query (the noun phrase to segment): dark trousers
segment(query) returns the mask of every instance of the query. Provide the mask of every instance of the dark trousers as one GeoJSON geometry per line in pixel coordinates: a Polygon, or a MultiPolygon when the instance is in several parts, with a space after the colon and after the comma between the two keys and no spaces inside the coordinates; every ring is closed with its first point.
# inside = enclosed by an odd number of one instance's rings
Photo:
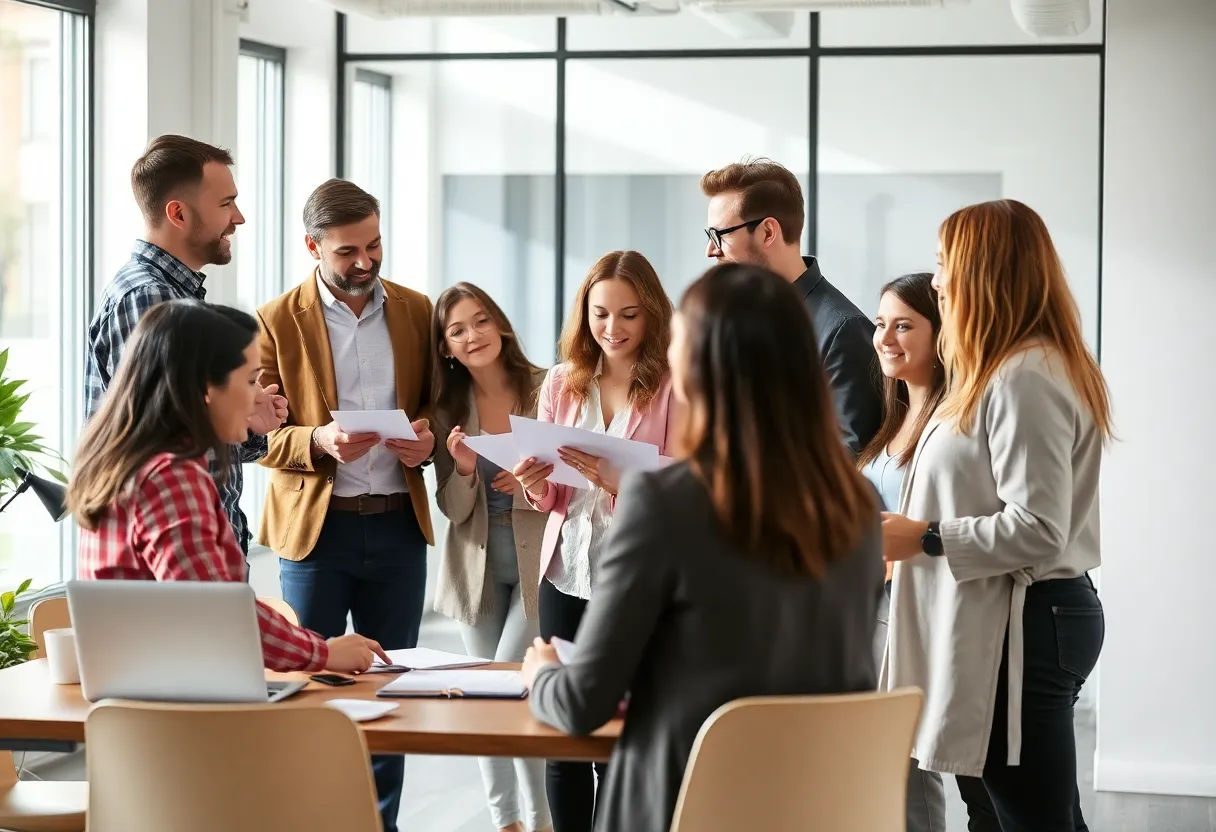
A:
{"type": "MultiPolygon", "coordinates": [[[[596,803],[596,780],[602,783],[606,773],[606,764],[549,760],[546,764],[546,788],[554,832],[590,832],[593,826],[596,803]]],[[[555,636],[570,641],[574,640],[587,604],[584,600],[562,593],[547,579],[543,579],[539,593],[539,625],[542,638],[547,641],[555,636]]]]}
{"type": "Polygon", "coordinates": [[[1002,656],[993,724],[983,778],[957,777],[960,793],[968,808],[969,832],[1089,832],[1080,809],[1073,718],[1081,687],[1096,664],[1104,639],[1104,611],[1090,578],[1086,577],[1039,582],[1028,587],[1023,617],[1024,641],[1024,667],[1021,716],[1022,730],[1020,765],[1007,766],[1007,640],[1002,656]]]}
{"type": "MultiPolygon", "coordinates": [[[[417,647],[425,591],[427,544],[411,508],[403,510],[371,515],[334,511],[328,513],[316,545],[310,555],[300,562],[280,560],[280,579],[283,598],[298,613],[301,625],[329,639],[346,633],[349,612],[356,632],[379,642],[385,650],[417,647]]],[[[404,757],[396,755],[372,755],[372,765],[384,832],[396,832],[404,770],[404,757]]]]}

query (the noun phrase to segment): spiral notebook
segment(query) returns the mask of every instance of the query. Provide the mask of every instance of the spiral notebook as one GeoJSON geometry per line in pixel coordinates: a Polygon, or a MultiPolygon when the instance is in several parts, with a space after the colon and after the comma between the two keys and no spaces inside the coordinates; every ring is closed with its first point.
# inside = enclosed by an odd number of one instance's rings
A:
{"type": "Polygon", "coordinates": [[[528,694],[520,673],[512,670],[417,670],[405,673],[377,691],[377,697],[394,698],[427,698],[431,697],[454,698],[522,699],[528,694]]]}

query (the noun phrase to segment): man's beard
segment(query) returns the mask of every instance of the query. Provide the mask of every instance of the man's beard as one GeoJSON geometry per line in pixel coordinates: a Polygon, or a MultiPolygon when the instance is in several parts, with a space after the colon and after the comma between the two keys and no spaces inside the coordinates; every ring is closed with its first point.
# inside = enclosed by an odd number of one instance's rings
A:
{"type": "Polygon", "coordinates": [[[230,234],[235,230],[235,226],[231,226],[220,235],[210,239],[204,239],[199,225],[196,221],[192,230],[189,242],[191,248],[197,252],[203,263],[224,266],[232,260],[231,244],[225,249],[224,242],[224,235],[230,234]]]}
{"type": "Polygon", "coordinates": [[[332,271],[326,264],[321,263],[322,276],[326,282],[340,291],[348,295],[357,297],[369,294],[374,290],[380,270],[380,261],[373,260],[371,269],[367,272],[359,273],[356,277],[365,278],[362,282],[356,282],[346,275],[332,271]]]}

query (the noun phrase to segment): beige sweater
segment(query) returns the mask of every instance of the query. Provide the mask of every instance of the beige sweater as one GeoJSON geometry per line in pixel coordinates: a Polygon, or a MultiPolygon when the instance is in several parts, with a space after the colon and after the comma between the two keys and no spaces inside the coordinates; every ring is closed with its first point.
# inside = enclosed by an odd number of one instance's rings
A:
{"type": "MultiPolygon", "coordinates": [[[[450,522],[444,542],[434,605],[437,612],[472,626],[494,612],[494,593],[486,591],[486,549],[488,533],[488,507],[483,482],[477,470],[467,477],[459,473],[446,449],[446,439],[455,423],[452,414],[435,413],[437,505],[450,522]]],[[[527,619],[536,619],[541,544],[549,512],[538,512],[527,503],[520,488],[514,495],[512,519],[520,577],[520,591],[527,619]]],[[[468,436],[480,435],[479,417],[470,393],[467,416],[460,423],[468,436]]],[[[545,375],[543,371],[534,374],[534,388],[539,388],[545,375]]],[[[535,404],[530,411],[522,414],[535,419],[535,404]]]]}
{"type": "Polygon", "coordinates": [[[927,696],[912,754],[926,770],[974,776],[983,774],[991,728],[1002,648],[1008,628],[1008,765],[1020,760],[1023,663],[1022,612],[1027,586],[1036,581],[1079,576],[1100,565],[1098,495],[1103,439],[1070,382],[1064,365],[1055,350],[1033,345],[1011,357],[998,371],[984,393],[971,434],[960,434],[952,424],[936,420],[926,428],[903,484],[900,513],[916,520],[941,520],[942,557],[920,555],[895,565],[887,647],[879,685],[884,691],[903,686],[920,686],[927,696]]]}

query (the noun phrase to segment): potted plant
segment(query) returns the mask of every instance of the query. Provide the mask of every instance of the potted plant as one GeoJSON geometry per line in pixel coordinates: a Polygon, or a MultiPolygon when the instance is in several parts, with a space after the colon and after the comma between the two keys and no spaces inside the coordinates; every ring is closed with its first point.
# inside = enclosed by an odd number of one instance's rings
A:
{"type": "MultiPolygon", "coordinates": [[[[9,379],[5,374],[9,353],[6,349],[0,352],[0,511],[14,498],[26,482],[26,474],[40,468],[61,483],[66,483],[66,477],[58,470],[47,465],[41,460],[48,459],[63,462],[62,456],[42,444],[43,438],[33,433],[34,423],[19,421],[22,409],[30,395],[20,391],[26,380],[9,379]]],[[[26,579],[16,590],[0,594],[0,669],[25,662],[37,648],[35,642],[21,629],[29,624],[24,618],[17,618],[16,605],[18,597],[30,589],[32,579],[26,579]]]]}
{"type": "Polygon", "coordinates": [[[27,578],[15,591],[0,593],[0,670],[26,662],[31,654],[39,648],[34,640],[23,629],[29,625],[28,619],[17,619],[15,612],[16,598],[29,590],[32,580],[27,578]]]}

